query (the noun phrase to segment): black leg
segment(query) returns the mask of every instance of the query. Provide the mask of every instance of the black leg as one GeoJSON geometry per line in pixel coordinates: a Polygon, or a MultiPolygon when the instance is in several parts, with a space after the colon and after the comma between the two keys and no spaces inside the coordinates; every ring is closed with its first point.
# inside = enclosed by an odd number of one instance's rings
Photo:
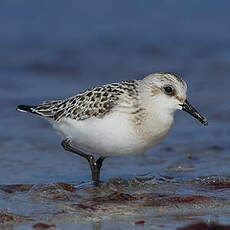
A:
{"type": "Polygon", "coordinates": [[[78,155],[87,159],[88,161],[90,157],[90,155],[84,153],[79,150],[75,149],[71,146],[70,141],[69,139],[66,139],[62,141],[61,144],[63,148],[67,151],[72,152],[78,155]]]}
{"type": "Polygon", "coordinates": [[[99,170],[101,169],[103,161],[104,161],[105,157],[102,157],[98,158],[96,162],[99,170]]]}
{"type": "Polygon", "coordinates": [[[90,155],[90,159],[87,161],[89,162],[92,174],[92,180],[99,183],[100,181],[100,170],[102,166],[102,163],[105,158],[106,157],[101,157],[96,160],[92,155],[90,155]]]}
{"type": "Polygon", "coordinates": [[[72,152],[88,160],[90,167],[92,175],[92,180],[98,183],[100,182],[100,170],[102,166],[103,160],[106,158],[104,157],[100,157],[96,160],[93,155],[89,155],[85,153],[81,152],[81,151],[76,149],[71,146],[70,141],[69,139],[66,139],[61,142],[62,147],[67,151],[72,152]]]}

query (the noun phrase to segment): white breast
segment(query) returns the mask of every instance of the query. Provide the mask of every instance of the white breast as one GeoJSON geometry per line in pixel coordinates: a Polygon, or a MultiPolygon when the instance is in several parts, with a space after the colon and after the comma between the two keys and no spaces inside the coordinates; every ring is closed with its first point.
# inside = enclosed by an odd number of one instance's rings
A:
{"type": "Polygon", "coordinates": [[[68,118],[63,121],[56,123],[52,123],[53,127],[65,138],[69,138],[75,147],[86,151],[90,153],[94,153],[99,154],[103,156],[116,156],[135,155],[145,151],[150,148],[159,143],[167,134],[170,126],[163,130],[161,126],[156,127],[156,123],[151,124],[147,124],[148,128],[144,123],[138,129],[130,118],[130,114],[124,113],[120,113],[116,111],[107,115],[102,118],[97,118],[95,117],[84,120],[73,120],[68,118]]]}

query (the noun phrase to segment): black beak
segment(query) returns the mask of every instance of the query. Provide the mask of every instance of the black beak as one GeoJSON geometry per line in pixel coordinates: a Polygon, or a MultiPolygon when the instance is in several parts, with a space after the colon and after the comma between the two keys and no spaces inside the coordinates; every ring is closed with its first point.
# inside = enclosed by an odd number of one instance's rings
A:
{"type": "Polygon", "coordinates": [[[208,121],[202,116],[200,114],[187,100],[188,99],[186,99],[183,104],[179,104],[182,106],[182,110],[187,112],[197,119],[204,125],[206,125],[204,126],[208,125],[208,121]]]}

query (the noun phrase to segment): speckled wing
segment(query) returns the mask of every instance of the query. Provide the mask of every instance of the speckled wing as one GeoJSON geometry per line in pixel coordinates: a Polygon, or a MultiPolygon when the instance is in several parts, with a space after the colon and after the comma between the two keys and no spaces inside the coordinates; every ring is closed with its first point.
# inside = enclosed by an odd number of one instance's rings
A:
{"type": "Polygon", "coordinates": [[[138,81],[125,81],[118,83],[114,83],[91,89],[85,91],[65,100],[49,101],[45,101],[43,104],[36,106],[30,108],[30,112],[35,113],[44,117],[51,120],[60,121],[65,118],[69,118],[79,120],[83,120],[92,117],[96,117],[100,118],[111,111],[119,102],[119,99],[124,95],[129,98],[137,98],[138,94],[138,81]]]}

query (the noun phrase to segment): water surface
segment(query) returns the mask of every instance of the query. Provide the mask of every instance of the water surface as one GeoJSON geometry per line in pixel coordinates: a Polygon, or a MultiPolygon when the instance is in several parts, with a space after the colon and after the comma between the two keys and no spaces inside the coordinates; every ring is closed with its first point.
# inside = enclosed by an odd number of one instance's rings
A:
{"type": "MultiPolygon", "coordinates": [[[[205,182],[214,175],[214,183],[217,177],[224,185],[229,175],[229,137],[230,133],[229,120],[230,50],[229,11],[230,3],[226,1],[198,1],[186,2],[180,0],[176,2],[166,1],[102,1],[98,2],[91,0],[80,2],[72,1],[66,2],[58,1],[27,1],[14,2],[3,0],[0,5],[0,87],[1,105],[0,148],[0,184],[4,186],[15,184],[41,185],[63,182],[76,186],[90,179],[88,164],[85,160],[63,150],[60,145],[61,139],[44,119],[26,114],[18,113],[15,109],[18,104],[36,104],[48,99],[65,98],[85,89],[107,83],[143,77],[150,73],[159,71],[174,72],[182,76],[189,86],[188,97],[190,101],[209,121],[209,127],[204,127],[190,116],[180,111],[176,113],[176,121],[173,129],[161,145],[139,156],[107,159],[103,165],[102,178],[106,183],[112,178],[121,178],[129,182],[124,194],[133,194],[131,182],[136,175],[148,174],[159,182],[161,177],[172,178],[179,186],[175,189],[168,181],[163,182],[165,189],[159,187],[158,193],[176,196],[182,197],[191,196],[195,194],[210,197],[216,201],[224,200],[228,203],[229,187],[215,189],[196,187],[192,190],[184,185],[188,181],[192,184],[201,178],[205,178],[205,182]]],[[[105,229],[113,225],[115,229],[132,229],[141,227],[134,224],[136,220],[145,220],[144,230],[155,224],[159,227],[167,218],[167,212],[160,213],[153,207],[143,214],[117,216],[116,212],[100,221],[91,219],[82,221],[81,225],[68,218],[60,224],[52,215],[57,207],[56,201],[51,204],[51,208],[45,213],[46,206],[42,205],[40,201],[35,205],[29,195],[31,190],[21,193],[17,191],[10,195],[3,191],[1,203],[1,211],[7,210],[17,215],[33,216],[34,223],[40,219],[46,221],[45,215],[51,215],[57,229],[65,229],[65,223],[69,224],[69,229],[105,229]]],[[[229,210],[227,206],[221,210],[200,213],[198,220],[215,221],[229,225],[229,210]]],[[[173,229],[191,223],[186,218],[179,221],[176,217],[173,209],[172,218],[168,219],[167,229],[173,229]]],[[[17,225],[16,229],[32,229],[32,222],[26,225],[17,225]]],[[[152,181],[146,191],[154,192],[152,181]]],[[[138,189],[134,194],[146,192],[138,189]]],[[[111,194],[110,190],[103,195],[111,194]]]]}

